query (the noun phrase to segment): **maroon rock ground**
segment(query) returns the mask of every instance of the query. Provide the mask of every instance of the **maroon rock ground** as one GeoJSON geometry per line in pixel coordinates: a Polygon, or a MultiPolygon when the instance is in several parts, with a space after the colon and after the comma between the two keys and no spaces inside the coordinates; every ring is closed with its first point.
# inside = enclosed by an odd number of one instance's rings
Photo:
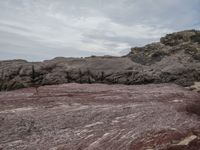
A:
{"type": "Polygon", "coordinates": [[[37,92],[35,88],[30,88],[7,92],[0,92],[0,149],[5,150],[60,150],[148,150],[200,150],[200,117],[200,105],[198,105],[200,98],[200,94],[185,89],[185,88],[172,84],[130,85],[132,86],[120,85],[86,84],[73,84],[67,84],[39,87],[37,92]]]}

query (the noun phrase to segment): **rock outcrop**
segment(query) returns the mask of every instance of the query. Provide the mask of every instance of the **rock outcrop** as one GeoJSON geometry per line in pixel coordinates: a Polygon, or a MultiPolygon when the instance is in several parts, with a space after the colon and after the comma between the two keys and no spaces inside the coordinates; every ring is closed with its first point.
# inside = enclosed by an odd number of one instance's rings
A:
{"type": "Polygon", "coordinates": [[[83,84],[69,83],[71,84],[51,85],[39,87],[36,92],[36,88],[28,88],[6,92],[0,92],[0,149],[5,150],[20,150],[24,149],[29,150],[122,150],[200,150],[200,100],[200,94],[196,92],[188,90],[175,84],[159,84],[137,85],[117,85],[95,84],[83,84]]]}
{"type": "Polygon", "coordinates": [[[195,91],[200,92],[200,82],[195,82],[194,85],[187,87],[186,86],[187,89],[195,91]]]}
{"type": "Polygon", "coordinates": [[[131,52],[125,56],[121,57],[104,56],[100,57],[74,58],[63,58],[61,57],[41,62],[28,62],[24,60],[20,60],[0,61],[0,90],[11,90],[25,87],[55,84],[70,83],[74,82],[79,83],[87,83],[128,84],[166,83],[175,83],[184,86],[188,86],[192,85],[196,82],[200,81],[200,31],[192,30],[188,30],[167,35],[161,38],[160,42],[147,45],[143,47],[139,47],[131,48],[131,52]]]}

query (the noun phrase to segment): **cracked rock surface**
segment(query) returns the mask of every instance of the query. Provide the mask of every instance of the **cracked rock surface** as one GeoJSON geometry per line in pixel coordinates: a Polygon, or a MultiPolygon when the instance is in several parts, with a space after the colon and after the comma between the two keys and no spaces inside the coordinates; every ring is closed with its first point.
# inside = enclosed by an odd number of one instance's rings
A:
{"type": "Polygon", "coordinates": [[[18,90],[6,92],[0,92],[0,149],[3,150],[148,150],[200,150],[200,94],[194,91],[190,91],[184,88],[174,84],[159,84],[137,85],[116,85],[94,84],[84,84],[68,83],[70,84],[52,85],[44,86],[36,88],[26,88],[18,90]]]}

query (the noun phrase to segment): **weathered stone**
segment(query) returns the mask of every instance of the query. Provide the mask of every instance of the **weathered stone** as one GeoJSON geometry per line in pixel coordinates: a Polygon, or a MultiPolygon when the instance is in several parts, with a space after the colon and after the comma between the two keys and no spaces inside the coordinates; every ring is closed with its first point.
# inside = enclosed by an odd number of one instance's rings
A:
{"type": "Polygon", "coordinates": [[[200,94],[196,92],[188,90],[184,88],[174,84],[125,85],[88,84],[80,84],[71,83],[67,84],[46,86],[35,88],[28,88],[6,92],[0,92],[0,147],[4,150],[8,150],[12,149],[17,150],[27,149],[52,150],[145,150],[149,149],[160,150],[200,150],[200,144],[200,94]]]}
{"type": "Polygon", "coordinates": [[[138,47],[132,48],[130,53],[122,57],[114,57],[110,56],[78,58],[69,58],[59,57],[54,59],[41,62],[29,62],[21,60],[0,61],[0,90],[10,90],[22,87],[36,86],[54,84],[70,83],[74,82],[79,83],[96,83],[119,84],[137,84],[160,83],[175,83],[184,86],[189,86],[196,82],[200,81],[200,45],[198,42],[199,31],[189,30],[171,34],[161,38],[161,42],[149,44],[143,47],[138,47]]]}
{"type": "Polygon", "coordinates": [[[187,31],[175,32],[177,33],[168,34],[164,37],[160,39],[160,42],[166,45],[173,46],[175,46],[181,44],[185,42],[190,42],[192,40],[193,42],[195,38],[196,40],[196,35],[199,34],[199,31],[193,30],[185,30],[187,31]]]}

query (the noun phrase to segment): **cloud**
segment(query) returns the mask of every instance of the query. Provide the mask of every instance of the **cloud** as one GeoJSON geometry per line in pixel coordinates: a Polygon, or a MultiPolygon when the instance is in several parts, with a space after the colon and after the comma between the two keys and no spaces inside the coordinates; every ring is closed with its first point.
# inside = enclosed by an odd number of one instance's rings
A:
{"type": "Polygon", "coordinates": [[[200,6],[200,0],[195,0],[191,1],[187,0],[142,0],[111,0],[75,0],[71,1],[61,0],[8,0],[4,1],[0,1],[0,59],[6,59],[19,58],[33,60],[38,60],[49,59],[53,57],[62,56],[70,57],[71,56],[78,56],[76,57],[95,55],[120,55],[122,51],[129,49],[133,46],[141,46],[150,42],[158,41],[160,37],[167,33],[179,30],[194,28],[199,29],[200,25],[199,21],[200,19],[200,10],[198,6],[200,6]]]}

